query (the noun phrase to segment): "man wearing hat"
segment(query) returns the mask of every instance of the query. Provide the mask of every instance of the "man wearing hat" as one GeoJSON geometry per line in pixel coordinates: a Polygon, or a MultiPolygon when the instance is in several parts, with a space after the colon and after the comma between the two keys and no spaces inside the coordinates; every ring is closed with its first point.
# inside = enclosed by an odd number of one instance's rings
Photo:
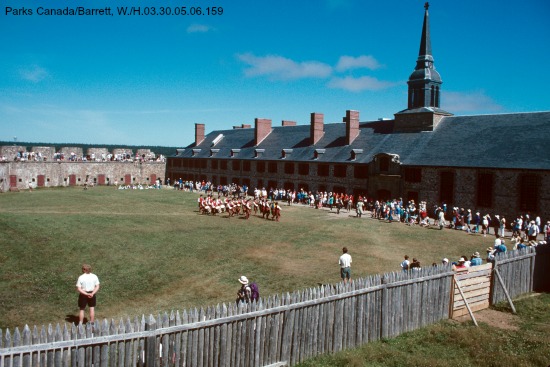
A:
{"type": "Polygon", "coordinates": [[[241,287],[237,293],[237,297],[236,302],[237,304],[242,303],[247,303],[250,301],[251,293],[251,289],[249,285],[249,282],[246,276],[242,275],[238,280],[241,284],[241,287]]]}
{"type": "Polygon", "coordinates": [[[482,260],[480,257],[480,256],[479,252],[475,252],[472,256],[470,262],[470,266],[475,266],[482,265],[482,260]]]}
{"type": "Polygon", "coordinates": [[[546,224],[544,228],[545,240],[548,242],[550,242],[550,219],[546,224]]]}

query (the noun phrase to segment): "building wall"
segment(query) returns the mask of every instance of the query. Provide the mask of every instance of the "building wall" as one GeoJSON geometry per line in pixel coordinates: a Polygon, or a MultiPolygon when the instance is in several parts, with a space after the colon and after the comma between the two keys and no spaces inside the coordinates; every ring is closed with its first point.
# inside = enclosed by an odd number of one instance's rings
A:
{"type": "Polygon", "coordinates": [[[420,171],[420,179],[417,183],[406,180],[404,172],[408,167],[403,167],[398,160],[391,161],[386,171],[380,171],[381,158],[368,164],[368,178],[358,179],[354,177],[354,163],[308,162],[294,162],[295,167],[294,174],[286,174],[284,168],[285,160],[273,161],[250,161],[250,172],[242,169],[244,160],[239,160],[241,169],[234,171],[232,165],[234,160],[226,160],[228,169],[221,169],[222,159],[218,159],[218,168],[212,168],[212,159],[176,158],[168,158],[166,176],[171,178],[172,182],[180,178],[184,180],[204,180],[219,184],[224,177],[227,183],[248,183],[250,190],[260,185],[269,189],[269,182],[275,183],[276,188],[284,188],[286,183],[293,183],[296,191],[306,184],[309,191],[340,191],[341,187],[348,193],[358,194],[363,193],[374,199],[389,199],[385,197],[377,197],[383,193],[394,198],[402,197],[405,201],[410,197],[417,197],[419,201],[426,201],[429,209],[436,205],[440,205],[442,200],[442,174],[448,173],[454,178],[451,190],[452,200],[445,200],[449,208],[456,206],[467,209],[478,210],[484,214],[498,214],[505,217],[510,224],[518,214],[529,212],[533,215],[540,215],[542,219],[550,220],[550,171],[540,171],[484,168],[415,167],[420,171]],[[537,202],[535,210],[527,210],[522,208],[520,200],[521,179],[523,175],[537,176],[537,202]],[[493,182],[490,195],[491,206],[479,206],[478,178],[481,173],[493,174],[493,182]],[[346,165],[346,177],[335,177],[335,166],[346,165]],[[299,163],[309,163],[309,175],[300,175],[298,169],[299,163]],[[319,175],[320,164],[329,164],[328,176],[319,175]],[[277,165],[277,173],[270,173],[268,167],[270,162],[277,165]],[[258,162],[265,162],[265,172],[257,172],[258,162]],[[187,167],[183,163],[185,159],[189,163],[187,167]]]}
{"type": "Polygon", "coordinates": [[[2,162],[0,166],[0,191],[8,191],[10,187],[10,176],[16,176],[16,186],[19,190],[28,188],[30,182],[33,188],[37,188],[43,175],[44,187],[70,186],[70,176],[74,174],[75,186],[85,185],[86,178],[88,175],[88,183],[94,182],[98,185],[102,179],[99,175],[104,175],[105,185],[113,185],[117,182],[122,184],[126,175],[130,175],[132,183],[153,184],[152,179],[160,179],[164,181],[166,166],[164,162],[41,162],[2,162]]]}

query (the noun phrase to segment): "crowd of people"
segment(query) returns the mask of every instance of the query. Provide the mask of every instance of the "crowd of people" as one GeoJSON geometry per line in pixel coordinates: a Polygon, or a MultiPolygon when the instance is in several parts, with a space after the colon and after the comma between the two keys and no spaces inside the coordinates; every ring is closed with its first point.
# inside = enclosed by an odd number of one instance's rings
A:
{"type": "Polygon", "coordinates": [[[217,197],[217,198],[210,194],[205,197],[201,194],[198,200],[198,206],[200,214],[214,215],[226,213],[228,217],[239,216],[241,215],[248,220],[253,210],[254,215],[260,216],[264,219],[270,219],[275,221],[279,221],[281,216],[281,207],[279,203],[275,201],[268,201],[267,198],[253,198],[235,196],[231,197],[217,197]]]}
{"type": "MultiPolygon", "coordinates": [[[[165,162],[166,158],[162,155],[157,156],[153,153],[136,154],[135,156],[129,153],[119,153],[115,154],[109,153],[91,153],[86,155],[73,152],[66,154],[62,152],[55,152],[52,157],[53,161],[58,162],[165,162]]],[[[19,151],[12,160],[19,162],[39,162],[46,161],[47,157],[42,154],[42,152],[26,151],[19,151]]],[[[0,156],[0,162],[8,162],[8,158],[5,156],[0,156]]]]}
{"type": "MultiPolygon", "coordinates": [[[[436,204],[430,210],[426,201],[421,201],[417,203],[413,200],[405,202],[400,198],[389,200],[373,200],[361,195],[355,197],[351,194],[320,191],[314,193],[303,189],[297,190],[289,190],[274,188],[257,187],[251,193],[253,205],[260,207],[263,201],[268,202],[272,207],[276,201],[279,208],[283,202],[287,205],[300,204],[317,209],[325,208],[338,213],[342,210],[349,212],[355,211],[355,216],[361,217],[369,212],[372,218],[393,223],[402,223],[412,226],[417,225],[425,227],[435,226],[441,229],[445,228],[464,231],[469,234],[479,234],[485,236],[498,233],[501,237],[517,235],[513,238],[523,239],[524,243],[532,245],[542,235],[544,241],[548,241],[550,237],[550,220],[543,225],[540,216],[533,216],[528,213],[517,215],[513,221],[509,222],[503,216],[486,214],[482,215],[479,211],[474,212],[470,209],[456,207],[448,208],[446,203],[436,204]]],[[[248,201],[248,187],[244,185],[238,185],[234,183],[227,185],[218,185],[203,181],[183,181],[181,178],[174,183],[174,188],[189,191],[202,191],[206,195],[219,197],[238,199],[248,201]]]]}

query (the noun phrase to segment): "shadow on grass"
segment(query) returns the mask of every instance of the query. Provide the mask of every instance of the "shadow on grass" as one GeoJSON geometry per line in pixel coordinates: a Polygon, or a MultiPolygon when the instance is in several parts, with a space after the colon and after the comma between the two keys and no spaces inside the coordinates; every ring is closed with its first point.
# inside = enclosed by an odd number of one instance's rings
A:
{"type": "MultiPolygon", "coordinates": [[[[74,315],[68,314],[67,316],[66,314],[65,320],[66,322],[74,324],[76,326],[78,326],[79,322],[79,317],[74,315]]],[[[87,318],[84,318],[83,322],[84,324],[88,322],[87,318]]]]}

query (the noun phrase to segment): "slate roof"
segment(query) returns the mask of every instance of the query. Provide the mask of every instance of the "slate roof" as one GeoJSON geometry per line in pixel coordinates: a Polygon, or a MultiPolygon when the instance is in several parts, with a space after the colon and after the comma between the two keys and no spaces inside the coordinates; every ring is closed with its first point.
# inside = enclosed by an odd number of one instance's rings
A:
{"type": "Polygon", "coordinates": [[[332,123],[324,124],[324,135],[315,146],[309,146],[310,125],[284,126],[272,127],[272,131],[258,146],[254,146],[254,128],[211,131],[198,146],[190,145],[177,157],[193,157],[193,149],[202,149],[194,156],[200,158],[209,158],[211,149],[220,149],[212,158],[223,159],[282,160],[282,149],[292,149],[285,159],[289,161],[320,162],[351,162],[352,149],[364,151],[357,155],[354,163],[370,163],[376,155],[381,153],[398,154],[403,165],[412,166],[430,166],[550,170],[550,112],[532,112],[524,113],[444,117],[433,132],[393,133],[393,120],[361,122],[359,135],[351,145],[345,145],[345,123],[332,123]],[[213,147],[212,141],[221,133],[225,136],[213,147]],[[317,148],[325,151],[315,161],[314,153],[317,148]],[[260,158],[255,158],[255,149],[264,149],[260,158]],[[231,149],[240,149],[234,159],[230,157],[231,149]]]}

